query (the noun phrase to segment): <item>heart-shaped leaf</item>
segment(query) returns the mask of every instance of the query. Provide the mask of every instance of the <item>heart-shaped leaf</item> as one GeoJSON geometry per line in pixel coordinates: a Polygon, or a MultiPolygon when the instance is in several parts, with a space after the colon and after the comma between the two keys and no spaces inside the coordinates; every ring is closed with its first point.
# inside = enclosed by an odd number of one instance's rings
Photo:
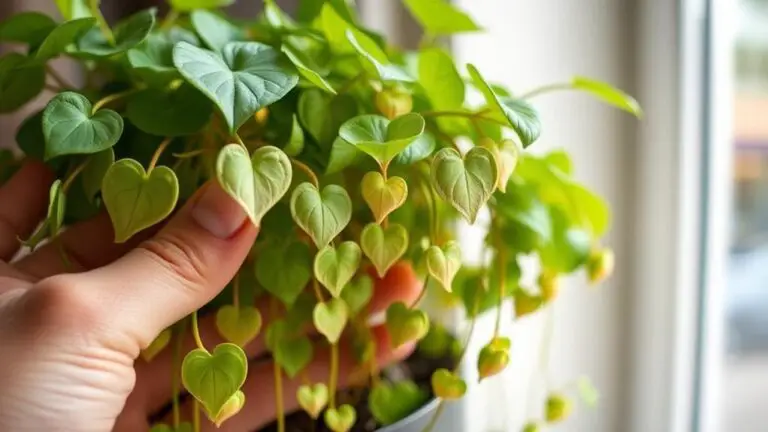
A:
{"type": "Polygon", "coordinates": [[[313,185],[309,183],[302,183],[294,191],[292,195],[290,205],[293,218],[299,227],[311,237],[316,247],[323,248],[345,228],[351,219],[352,207],[351,199],[345,189],[337,185],[329,185],[322,189],[322,193],[313,185]]]}
{"type": "Polygon", "coordinates": [[[375,115],[362,115],[349,120],[342,125],[339,132],[341,138],[368,154],[383,166],[387,166],[393,158],[410,146],[423,132],[425,127],[425,120],[418,113],[410,113],[390,121],[386,117],[375,115]]]}
{"type": "Polygon", "coordinates": [[[290,161],[283,151],[275,147],[265,146],[257,149],[250,158],[242,146],[235,144],[230,144],[221,149],[216,162],[216,172],[218,181],[222,188],[240,204],[246,212],[253,223],[258,225],[265,213],[275,205],[285,194],[290,186],[292,177],[292,169],[290,161]]]}
{"type": "MultiPolygon", "coordinates": [[[[331,147],[329,159],[326,168],[326,174],[335,174],[340,172],[349,166],[358,163],[363,164],[368,162],[368,156],[353,145],[345,141],[341,137],[336,137],[331,147]]],[[[405,154],[404,151],[401,155],[405,154]]]]}
{"type": "Polygon", "coordinates": [[[431,381],[433,392],[436,396],[446,400],[456,400],[461,398],[466,393],[467,385],[461,378],[447,369],[442,368],[437,370],[432,374],[431,381]]]}
{"type": "Polygon", "coordinates": [[[415,79],[410,76],[401,68],[397,65],[391,63],[386,54],[376,43],[374,40],[356,29],[350,28],[346,30],[345,35],[347,39],[357,52],[364,63],[371,69],[384,81],[396,81],[411,82],[415,79]]]}
{"type": "Polygon", "coordinates": [[[533,422],[529,422],[524,425],[522,432],[541,432],[544,428],[537,423],[533,422]]]}
{"type": "Polygon", "coordinates": [[[447,35],[456,33],[477,31],[482,29],[467,14],[456,7],[450,1],[444,0],[404,0],[404,3],[411,13],[424,28],[427,34],[434,35],[447,35]]]}
{"type": "Polygon", "coordinates": [[[390,267],[396,263],[403,255],[406,251],[408,246],[408,231],[401,225],[393,223],[384,228],[377,224],[371,223],[366,226],[361,233],[360,242],[361,247],[364,253],[370,260],[373,263],[379,277],[384,277],[390,267]]]}
{"type": "Polygon", "coordinates": [[[612,274],[615,264],[615,259],[614,252],[609,248],[601,248],[603,249],[594,250],[590,255],[589,259],[585,265],[589,282],[592,284],[597,284],[603,281],[612,274]]]}
{"type": "Polygon", "coordinates": [[[387,309],[386,316],[386,327],[390,336],[392,346],[396,348],[406,343],[422,339],[427,333],[429,329],[429,318],[425,312],[417,309],[409,309],[403,302],[396,302],[387,309]]]}
{"type": "Polygon", "coordinates": [[[222,8],[233,4],[236,0],[168,0],[173,9],[182,12],[192,11],[198,9],[211,9],[222,8]]]}
{"type": "Polygon", "coordinates": [[[84,190],[88,199],[92,199],[101,189],[104,177],[107,171],[115,162],[115,157],[113,149],[108,149],[89,156],[87,164],[81,174],[81,178],[84,190]]]}
{"type": "Polygon", "coordinates": [[[81,37],[87,31],[94,27],[96,20],[93,18],[81,18],[70,21],[67,21],[54,28],[44,39],[37,50],[34,56],[36,60],[44,61],[58,56],[63,53],[81,37]]]}
{"type": "Polygon", "coordinates": [[[118,23],[113,30],[114,42],[107,40],[99,27],[93,27],[78,40],[77,45],[77,52],[88,55],[98,57],[109,57],[126,51],[140,44],[150,33],[155,24],[156,8],[151,8],[139,12],[118,23]]]}
{"type": "Polygon", "coordinates": [[[463,159],[457,151],[451,148],[445,148],[436,153],[431,166],[431,177],[433,186],[440,197],[449,203],[461,213],[473,225],[479,211],[492,195],[498,180],[498,171],[493,154],[487,149],[480,147],[474,147],[467,153],[463,159]]]}
{"type": "Polygon", "coordinates": [[[375,171],[370,171],[364,176],[361,185],[361,192],[364,199],[374,215],[376,222],[379,224],[392,212],[404,204],[406,200],[408,192],[406,181],[400,177],[394,176],[384,180],[382,174],[375,171]]]}
{"type": "Polygon", "coordinates": [[[334,432],[348,432],[356,422],[357,415],[355,410],[351,405],[345,404],[335,409],[334,408],[330,408],[325,412],[324,419],[327,426],[334,432]]]}
{"type": "Polygon", "coordinates": [[[411,414],[422,406],[427,400],[429,396],[424,390],[420,388],[412,381],[402,381],[395,383],[390,383],[382,382],[373,387],[371,391],[368,404],[372,414],[377,421],[383,425],[388,425],[396,423],[411,414]]]}
{"type": "Polygon", "coordinates": [[[497,145],[492,142],[485,142],[483,146],[491,151],[495,157],[499,173],[496,186],[502,193],[506,193],[507,185],[519,159],[520,151],[517,144],[512,140],[505,140],[497,145]]]}
{"type": "Polygon", "coordinates": [[[334,298],[338,298],[341,294],[344,287],[348,284],[359,268],[361,257],[361,251],[359,246],[355,242],[349,241],[341,243],[337,248],[331,245],[327,245],[317,253],[314,263],[314,272],[315,276],[320,283],[327,288],[334,298]]]}
{"type": "Polygon", "coordinates": [[[373,281],[370,276],[363,274],[352,281],[342,291],[341,297],[346,303],[352,315],[362,312],[369,303],[372,297],[373,291],[373,281]]]}
{"type": "Polygon", "coordinates": [[[323,383],[317,383],[313,385],[302,385],[297,392],[297,399],[302,409],[314,419],[318,418],[320,414],[327,404],[329,399],[329,394],[328,387],[323,383]]]}
{"type": "Polygon", "coordinates": [[[254,42],[231,42],[224,46],[220,56],[210,51],[205,50],[184,42],[179,42],[173,50],[174,63],[185,79],[200,90],[217,105],[224,117],[231,132],[235,132],[241,125],[260,109],[277,101],[287,94],[298,83],[298,76],[288,72],[278,65],[278,52],[269,46],[254,42]]]}
{"type": "Polygon", "coordinates": [[[525,101],[497,95],[493,88],[488,84],[473,65],[468,64],[467,68],[474,84],[483,95],[491,112],[487,115],[496,120],[504,122],[516,132],[524,148],[528,147],[532,143],[537,140],[541,132],[541,123],[537,113],[532,106],[525,101]]]}
{"type": "Polygon", "coordinates": [[[643,118],[643,112],[638,102],[633,97],[618,89],[606,83],[585,77],[577,76],[571,80],[573,88],[584,91],[601,100],[606,103],[623,110],[639,118],[643,118]]]}
{"type": "Polygon", "coordinates": [[[460,269],[462,260],[461,251],[457,242],[450,241],[441,248],[434,245],[429,247],[425,253],[426,259],[427,269],[430,275],[441,284],[446,291],[452,292],[452,281],[460,269]]]}
{"type": "Polygon", "coordinates": [[[245,394],[239,389],[235,394],[231,396],[223,406],[215,417],[209,417],[212,422],[219,428],[224,422],[238,413],[239,413],[245,404],[245,394]]]}
{"type": "Polygon", "coordinates": [[[211,353],[198,348],[187,354],[183,360],[181,372],[182,382],[184,386],[202,405],[210,419],[215,420],[219,417],[230,400],[240,389],[244,383],[247,376],[248,366],[248,358],[239,346],[229,343],[224,343],[217,346],[211,353]]]}
{"type": "Polygon", "coordinates": [[[336,91],[333,88],[316,69],[316,66],[312,65],[311,60],[305,56],[300,52],[295,50],[287,45],[283,45],[281,49],[291,62],[297,69],[300,75],[305,79],[320,89],[335,95],[336,91]]]}
{"type": "Polygon", "coordinates": [[[241,306],[238,308],[232,305],[225,305],[219,309],[216,315],[216,325],[219,332],[225,339],[240,346],[245,346],[258,335],[262,324],[262,317],[260,312],[257,308],[250,306],[241,306]]]}
{"type": "Polygon", "coordinates": [[[543,297],[539,295],[534,295],[530,294],[524,290],[517,290],[514,295],[514,300],[515,318],[518,319],[535,312],[541,308],[545,304],[543,297]]]}
{"type": "Polygon", "coordinates": [[[141,164],[132,159],[123,159],[118,161],[107,170],[102,183],[102,198],[113,223],[116,242],[121,243],[126,241],[136,233],[153,225],[165,219],[174,209],[178,198],[179,186],[175,173],[168,167],[160,166],[147,173],[141,164]]]}
{"type": "Polygon", "coordinates": [[[275,362],[281,366],[289,377],[294,377],[309,364],[312,359],[313,353],[313,347],[311,342],[308,337],[301,335],[297,332],[297,327],[285,320],[276,320],[269,327],[266,334],[266,343],[268,348],[272,351],[275,362]]]}
{"type": "Polygon", "coordinates": [[[216,52],[222,51],[225,46],[230,42],[241,41],[245,39],[242,31],[237,27],[221,16],[206,10],[195,10],[190,15],[191,24],[195,31],[204,42],[207,47],[216,52]]]}
{"type": "Polygon", "coordinates": [[[335,298],[323,303],[318,303],[315,307],[313,313],[313,321],[316,329],[328,339],[329,343],[333,344],[337,343],[348,320],[349,316],[349,312],[346,303],[340,299],[335,298]]]}
{"type": "Polygon", "coordinates": [[[62,155],[77,154],[91,154],[103,151],[114,146],[121,137],[123,129],[123,119],[117,112],[107,109],[102,109],[92,114],[92,104],[85,96],[72,92],[64,92],[55,96],[48,104],[43,112],[42,125],[46,143],[45,156],[46,160],[62,155]]]}
{"type": "Polygon", "coordinates": [[[165,329],[151,342],[149,346],[141,351],[141,355],[143,359],[147,362],[149,362],[167,346],[170,342],[172,337],[172,333],[171,329],[165,329]]]}
{"type": "Polygon", "coordinates": [[[358,109],[356,100],[350,96],[344,94],[334,96],[313,87],[302,92],[299,100],[297,109],[300,121],[309,133],[323,148],[327,148],[337,137],[339,129],[344,122],[358,114],[358,109]]]}
{"type": "Polygon", "coordinates": [[[16,110],[32,100],[42,91],[45,85],[46,73],[44,65],[34,61],[21,54],[12,52],[5,55],[0,58],[0,113],[8,113],[16,110]]]}
{"type": "Polygon", "coordinates": [[[509,339],[503,338],[495,338],[492,341],[482,348],[478,356],[477,369],[481,380],[495,375],[503,371],[507,366],[509,362],[509,352],[510,344],[509,339]]]}
{"type": "Polygon", "coordinates": [[[556,423],[565,420],[570,414],[572,410],[572,404],[568,397],[559,393],[552,393],[547,398],[545,408],[545,418],[548,423],[556,423]]]}
{"type": "Polygon", "coordinates": [[[306,243],[293,239],[284,242],[278,239],[268,243],[256,261],[256,277],[260,284],[269,292],[281,300],[288,306],[292,305],[310,280],[312,272],[312,257],[309,247],[306,243]]]}
{"type": "Polygon", "coordinates": [[[174,79],[182,78],[180,74],[173,64],[173,49],[176,43],[184,41],[197,46],[201,43],[193,32],[177,27],[173,27],[168,32],[160,33],[152,33],[138,46],[128,51],[126,57],[134,73],[151,87],[158,89],[166,89],[174,79]]]}
{"type": "Polygon", "coordinates": [[[126,109],[126,114],[131,123],[143,131],[153,135],[169,137],[188,135],[193,134],[201,130],[209,120],[213,109],[211,102],[191,85],[185,83],[175,88],[162,90],[152,89],[145,90],[133,96],[128,102],[126,109]]]}

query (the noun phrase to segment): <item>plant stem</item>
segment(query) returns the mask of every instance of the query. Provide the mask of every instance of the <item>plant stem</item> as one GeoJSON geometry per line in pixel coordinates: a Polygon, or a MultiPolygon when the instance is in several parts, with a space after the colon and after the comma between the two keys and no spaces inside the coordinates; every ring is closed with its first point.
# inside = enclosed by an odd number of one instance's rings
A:
{"type": "Polygon", "coordinates": [[[81,172],[82,172],[89,162],[89,159],[87,159],[78,165],[67,177],[62,186],[62,190],[65,194],[68,191],[72,183],[81,172]]]}
{"type": "Polygon", "coordinates": [[[555,83],[536,88],[523,94],[518,97],[520,99],[529,99],[539,95],[555,91],[566,90],[574,89],[572,83],[555,83]]]}
{"type": "Polygon", "coordinates": [[[164,18],[162,23],[160,27],[162,29],[168,29],[173,26],[173,25],[178,18],[180,14],[178,10],[171,8],[168,12],[164,18]]]}
{"type": "Polygon", "coordinates": [[[469,344],[472,338],[476,326],[477,316],[475,312],[472,319],[470,324],[470,328],[466,337],[460,354],[454,369],[454,373],[458,373],[460,367],[466,356],[468,350],[469,344]]]}
{"type": "Polygon", "coordinates": [[[308,176],[315,187],[319,189],[319,181],[317,176],[311,168],[302,162],[294,158],[290,158],[291,162],[308,176]]]}
{"type": "Polygon", "coordinates": [[[483,116],[483,112],[474,113],[470,112],[458,111],[428,111],[419,113],[424,117],[439,117],[443,116],[448,117],[462,117],[466,118],[486,121],[490,122],[495,123],[502,126],[508,126],[508,124],[502,121],[496,119],[483,116]]]}
{"type": "Polygon", "coordinates": [[[115,39],[113,33],[100,10],[99,6],[100,0],[90,0],[89,4],[92,15],[96,18],[98,24],[104,37],[110,45],[115,46],[115,39]]]}
{"type": "Polygon", "coordinates": [[[173,138],[167,137],[160,143],[158,147],[154,153],[148,168],[147,173],[150,173],[156,166],[158,162],[161,155],[171,142],[172,142],[173,138]]]}
{"type": "Polygon", "coordinates": [[[238,272],[234,277],[233,282],[233,305],[235,309],[239,311],[240,305],[240,276],[238,272]]]}
{"type": "Polygon", "coordinates": [[[240,134],[235,133],[234,132],[233,137],[239,145],[241,145],[246,151],[249,154],[248,148],[245,143],[239,135],[240,134]]]}
{"type": "Polygon", "coordinates": [[[200,336],[198,321],[197,311],[192,312],[192,327],[193,337],[196,344],[198,348],[206,352],[208,352],[203,343],[200,336]]]}
{"type": "Polygon", "coordinates": [[[64,90],[73,90],[74,86],[69,83],[54,69],[50,65],[46,65],[46,71],[60,88],[59,91],[64,90]]]}
{"type": "Polygon", "coordinates": [[[68,271],[72,270],[72,266],[71,261],[68,256],[64,248],[63,243],[59,238],[55,239],[57,247],[58,252],[65,270],[68,271]]]}
{"type": "Polygon", "coordinates": [[[278,432],[285,432],[285,415],[283,403],[282,373],[280,367],[280,365],[276,362],[274,362],[275,395],[277,423],[278,427],[278,432]]]}
{"type": "Polygon", "coordinates": [[[175,429],[178,429],[180,422],[180,403],[179,399],[180,387],[181,361],[181,354],[184,336],[184,320],[176,327],[176,337],[173,350],[173,367],[171,387],[172,389],[172,405],[173,425],[175,429]]]}
{"type": "Polygon", "coordinates": [[[318,282],[316,278],[313,278],[312,283],[313,290],[319,303],[323,303],[324,301],[324,297],[320,288],[318,282]]]}
{"type": "Polygon", "coordinates": [[[199,403],[197,399],[193,398],[193,432],[200,432],[201,430],[200,408],[199,403]]]}
{"type": "Polygon", "coordinates": [[[143,90],[143,88],[136,87],[138,88],[133,88],[107,96],[101,99],[94,104],[92,110],[92,115],[96,113],[100,109],[107,104],[131,95],[139,91],[143,90]]]}
{"type": "Polygon", "coordinates": [[[445,401],[441,400],[435,412],[430,420],[428,425],[424,428],[422,432],[431,432],[434,428],[445,407],[445,401]]]}
{"type": "Polygon", "coordinates": [[[429,278],[429,274],[425,278],[421,291],[419,295],[410,306],[410,309],[415,309],[418,305],[424,298],[426,296],[429,278]]]}
{"type": "Polygon", "coordinates": [[[499,242],[497,251],[499,258],[498,268],[499,274],[499,299],[497,305],[496,318],[494,330],[494,338],[498,337],[500,331],[502,312],[502,304],[504,300],[506,277],[506,250],[499,242]]]}
{"type": "Polygon", "coordinates": [[[331,353],[329,387],[329,405],[331,409],[336,408],[336,391],[338,382],[339,364],[339,350],[338,343],[331,344],[331,353]]]}

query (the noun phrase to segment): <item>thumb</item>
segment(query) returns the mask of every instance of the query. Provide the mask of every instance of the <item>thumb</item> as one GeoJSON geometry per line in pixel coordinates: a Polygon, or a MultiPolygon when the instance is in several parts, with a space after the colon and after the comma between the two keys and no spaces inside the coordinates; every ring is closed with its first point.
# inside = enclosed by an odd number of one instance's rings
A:
{"type": "Polygon", "coordinates": [[[112,328],[134,338],[142,347],[146,347],[162,330],[204,305],[222,290],[237,272],[255,241],[258,229],[252,225],[239,205],[213,181],[205,185],[169,222],[158,234],[110,265],[83,274],[78,282],[94,296],[98,297],[103,311],[108,314],[112,328]]]}

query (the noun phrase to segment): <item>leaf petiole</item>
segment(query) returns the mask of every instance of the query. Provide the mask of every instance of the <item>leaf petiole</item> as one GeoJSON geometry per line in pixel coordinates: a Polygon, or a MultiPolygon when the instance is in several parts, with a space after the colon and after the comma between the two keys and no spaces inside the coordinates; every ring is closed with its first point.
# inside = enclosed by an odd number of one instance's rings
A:
{"type": "Polygon", "coordinates": [[[185,328],[183,320],[176,328],[176,338],[173,349],[173,369],[171,385],[172,393],[172,407],[173,425],[175,429],[178,429],[180,422],[180,403],[179,399],[180,389],[181,361],[181,353],[185,328]]]}
{"type": "Polygon", "coordinates": [[[428,111],[419,113],[424,117],[462,117],[470,119],[487,121],[493,123],[503,126],[508,127],[509,125],[505,122],[492,118],[483,116],[484,111],[473,113],[475,112],[455,111],[428,111]]]}
{"type": "Polygon", "coordinates": [[[65,194],[68,191],[72,183],[81,172],[82,172],[91,160],[87,159],[81,163],[73,170],[71,172],[67,177],[62,186],[62,190],[65,194]]]}
{"type": "Polygon", "coordinates": [[[319,190],[319,181],[317,176],[311,168],[302,162],[294,158],[290,158],[291,163],[293,164],[307,175],[314,186],[319,190]]]}
{"type": "Polygon", "coordinates": [[[421,291],[419,295],[413,302],[409,308],[410,309],[415,309],[424,298],[426,296],[429,278],[429,274],[425,278],[421,291]]]}
{"type": "Polygon", "coordinates": [[[329,389],[329,406],[332,410],[336,408],[336,391],[338,383],[339,365],[339,350],[338,343],[331,344],[331,351],[330,353],[331,357],[330,366],[329,389]]]}
{"type": "Polygon", "coordinates": [[[163,140],[155,151],[152,158],[147,171],[148,176],[156,166],[158,161],[160,157],[164,151],[173,140],[171,137],[168,137],[163,140]]]}
{"type": "Polygon", "coordinates": [[[283,403],[283,397],[282,374],[281,369],[279,364],[275,361],[274,364],[275,396],[276,408],[276,414],[277,420],[278,432],[285,432],[285,415],[283,403]]]}
{"type": "Polygon", "coordinates": [[[170,29],[179,17],[180,15],[179,11],[173,8],[171,8],[165,16],[160,28],[165,30],[170,29]]]}
{"type": "Polygon", "coordinates": [[[569,90],[573,89],[573,85],[570,83],[555,83],[536,88],[520,95],[518,99],[529,99],[539,95],[551,92],[565,90],[569,90]]]}
{"type": "Polygon", "coordinates": [[[96,18],[98,24],[104,37],[108,42],[111,46],[115,46],[115,39],[111,29],[108,24],[101,11],[99,6],[100,0],[90,0],[89,4],[92,15],[96,18]]]}
{"type": "Polygon", "coordinates": [[[92,110],[91,115],[93,115],[100,109],[104,106],[110,103],[126,97],[131,95],[144,89],[142,85],[141,87],[132,88],[127,90],[110,95],[104,97],[96,102],[93,106],[92,110]]]}
{"type": "Polygon", "coordinates": [[[197,347],[207,353],[209,351],[205,347],[201,339],[200,334],[199,328],[198,321],[197,311],[192,313],[192,329],[193,337],[197,347]]]}
{"type": "Polygon", "coordinates": [[[195,398],[193,398],[193,432],[200,432],[201,430],[200,407],[198,400],[195,398]]]}

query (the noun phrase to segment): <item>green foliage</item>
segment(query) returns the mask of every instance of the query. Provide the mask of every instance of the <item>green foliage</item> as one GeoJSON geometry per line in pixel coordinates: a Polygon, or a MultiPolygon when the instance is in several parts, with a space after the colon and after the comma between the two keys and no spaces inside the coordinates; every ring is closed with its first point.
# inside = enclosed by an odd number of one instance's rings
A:
{"type": "MultiPolygon", "coordinates": [[[[235,0],[169,0],[170,14],[157,18],[155,9],[143,10],[109,27],[95,0],[55,0],[62,19],[35,12],[19,13],[0,22],[0,42],[20,44],[21,49],[0,56],[0,113],[16,112],[41,95],[51,94],[43,110],[28,113],[15,136],[24,157],[46,162],[58,176],[50,189],[47,215],[24,244],[32,248],[55,237],[68,226],[107,210],[119,243],[143,230],[164,221],[208,182],[216,181],[242,208],[261,233],[234,282],[199,312],[214,314],[219,334],[228,342],[208,352],[200,341],[183,363],[182,382],[213,422],[219,425],[243,408],[247,360],[241,348],[261,334],[262,317],[255,301],[270,305],[264,341],[278,367],[294,378],[312,362],[314,347],[308,334],[323,335],[322,345],[351,346],[359,370],[369,371],[378,344],[367,324],[368,304],[382,307],[374,292],[424,284],[430,305],[463,307],[470,318],[495,308],[500,320],[509,315],[517,319],[533,315],[555,300],[558,277],[584,269],[589,282],[600,283],[613,270],[613,252],[600,242],[611,226],[609,204],[577,178],[567,151],[533,155],[526,150],[543,132],[533,96],[555,90],[578,90],[639,117],[643,113],[634,98],[603,82],[579,76],[525,93],[489,82],[476,67],[458,64],[439,41],[442,36],[481,30],[475,21],[447,0],[402,0],[426,35],[417,50],[404,50],[363,25],[350,1],[300,1],[295,17],[266,0],[264,15],[255,20],[233,20],[220,10],[235,0]],[[463,266],[455,228],[460,219],[486,228],[485,248],[476,267],[463,266]],[[518,258],[537,257],[546,276],[536,290],[523,289],[518,258]],[[77,62],[87,77],[77,86],[60,76],[54,58],[77,62]],[[480,92],[480,106],[469,102],[467,84],[480,92]],[[513,302],[514,312],[500,306],[506,298],[513,302]]],[[[464,355],[459,342],[418,307],[422,300],[407,305],[398,301],[386,310],[386,325],[393,348],[418,342],[421,352],[435,357],[464,355]]],[[[357,420],[354,408],[334,401],[338,382],[302,385],[296,396],[301,407],[317,420],[322,414],[331,431],[347,432],[357,420]]],[[[426,402],[424,392],[407,381],[373,387],[369,401],[379,426],[396,422],[426,402]]],[[[509,363],[509,341],[497,331],[474,361],[482,378],[499,373],[509,363]]],[[[434,371],[433,390],[438,397],[455,400],[466,392],[466,383],[448,369],[434,371]]],[[[0,183],[6,181],[22,163],[13,152],[1,151],[0,183]]],[[[148,361],[169,345],[171,330],[164,331],[141,354],[148,361]]],[[[585,401],[595,399],[584,384],[585,401]]],[[[152,430],[175,430],[162,424],[152,430]]]]}

